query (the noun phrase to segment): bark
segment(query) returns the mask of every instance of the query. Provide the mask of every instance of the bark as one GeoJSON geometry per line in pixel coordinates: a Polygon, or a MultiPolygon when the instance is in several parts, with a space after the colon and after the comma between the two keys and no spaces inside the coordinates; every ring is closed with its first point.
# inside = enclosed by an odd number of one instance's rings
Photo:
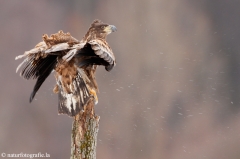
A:
{"type": "Polygon", "coordinates": [[[97,139],[97,135],[99,128],[99,121],[100,117],[95,115],[94,108],[94,104],[93,100],[90,100],[90,101],[84,109],[84,112],[81,112],[74,117],[73,126],[72,124],[71,144],[71,155],[70,159],[96,159],[96,153],[97,139]]]}

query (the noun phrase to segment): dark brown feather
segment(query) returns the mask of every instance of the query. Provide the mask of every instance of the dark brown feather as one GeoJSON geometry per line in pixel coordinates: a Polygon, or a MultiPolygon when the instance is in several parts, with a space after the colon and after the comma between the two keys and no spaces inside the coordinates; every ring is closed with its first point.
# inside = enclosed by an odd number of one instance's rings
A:
{"type": "Polygon", "coordinates": [[[55,67],[57,62],[57,56],[55,55],[51,56],[49,56],[45,58],[43,62],[45,64],[40,67],[37,68],[40,68],[35,70],[37,70],[35,74],[35,77],[37,77],[37,80],[33,90],[30,96],[30,102],[32,102],[33,98],[34,98],[36,93],[39,89],[45,80],[50,74],[55,67]]]}

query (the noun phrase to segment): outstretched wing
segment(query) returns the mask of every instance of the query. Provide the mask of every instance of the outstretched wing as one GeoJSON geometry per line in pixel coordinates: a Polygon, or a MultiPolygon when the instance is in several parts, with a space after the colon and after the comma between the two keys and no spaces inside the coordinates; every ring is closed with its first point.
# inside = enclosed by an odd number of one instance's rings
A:
{"type": "MultiPolygon", "coordinates": [[[[55,67],[57,62],[57,56],[55,55],[48,56],[43,58],[43,57],[40,56],[37,60],[36,57],[37,56],[32,55],[28,57],[19,65],[21,66],[25,64],[25,66],[23,66],[23,68],[20,74],[22,76],[26,79],[30,79],[30,78],[34,79],[37,78],[37,81],[31,94],[30,98],[30,102],[32,101],[37,91],[38,91],[42,84],[45,80],[50,74],[55,67]]],[[[19,66],[18,70],[20,68],[19,66]]],[[[37,55],[36,53],[35,55],[37,55]]]]}
{"type": "Polygon", "coordinates": [[[80,48],[85,44],[80,44],[79,41],[74,38],[68,33],[64,33],[61,31],[57,32],[59,33],[53,34],[49,37],[45,34],[43,36],[43,41],[38,44],[34,48],[29,51],[27,51],[22,55],[17,56],[15,59],[25,58],[21,64],[17,67],[17,71],[22,67],[20,74],[22,76],[26,79],[37,79],[36,83],[30,97],[30,102],[32,101],[36,93],[39,89],[45,80],[55,68],[58,61],[58,58],[67,61],[67,60],[71,60],[74,55],[73,52],[76,48],[80,48]]]}
{"type": "Polygon", "coordinates": [[[43,83],[53,70],[55,68],[57,61],[57,56],[55,55],[53,56],[49,56],[43,59],[41,59],[41,65],[37,65],[37,66],[34,70],[36,73],[33,72],[37,78],[37,80],[32,92],[30,96],[30,102],[32,102],[32,101],[35,96],[35,95],[43,83]]]}
{"type": "Polygon", "coordinates": [[[78,64],[80,68],[81,67],[85,65],[90,65],[88,64],[97,65],[104,65],[106,70],[109,71],[116,65],[115,58],[113,53],[111,49],[106,41],[102,39],[95,39],[86,43],[86,44],[83,48],[79,49],[78,50],[77,55],[76,53],[75,57],[80,57],[84,56],[86,58],[78,64]]]}

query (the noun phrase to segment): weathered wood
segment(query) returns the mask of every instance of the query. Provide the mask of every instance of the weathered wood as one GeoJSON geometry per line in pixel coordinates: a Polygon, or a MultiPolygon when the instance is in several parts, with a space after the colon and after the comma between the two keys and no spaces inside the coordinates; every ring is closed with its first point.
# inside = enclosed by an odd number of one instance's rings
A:
{"type": "Polygon", "coordinates": [[[71,144],[71,155],[70,159],[96,159],[96,153],[97,139],[97,135],[99,128],[99,121],[100,117],[95,115],[94,107],[94,103],[91,99],[85,108],[84,107],[84,112],[81,112],[74,117],[73,126],[72,124],[71,144]]]}

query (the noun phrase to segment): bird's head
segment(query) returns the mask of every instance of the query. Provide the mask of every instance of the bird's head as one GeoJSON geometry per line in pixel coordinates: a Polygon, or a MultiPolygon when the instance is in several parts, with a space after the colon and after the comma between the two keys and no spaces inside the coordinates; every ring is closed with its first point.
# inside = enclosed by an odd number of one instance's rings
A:
{"type": "Polygon", "coordinates": [[[94,20],[89,29],[87,35],[86,33],[86,38],[89,39],[99,38],[106,39],[106,36],[111,33],[117,31],[117,29],[114,25],[110,25],[102,22],[99,20],[94,20]]]}

